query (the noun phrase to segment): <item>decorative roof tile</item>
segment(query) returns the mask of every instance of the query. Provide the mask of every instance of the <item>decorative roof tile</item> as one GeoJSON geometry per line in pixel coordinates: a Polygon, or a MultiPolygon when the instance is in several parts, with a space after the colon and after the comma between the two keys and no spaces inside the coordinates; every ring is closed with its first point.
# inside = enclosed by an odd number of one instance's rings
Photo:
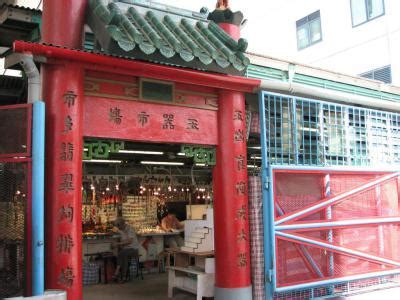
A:
{"type": "Polygon", "coordinates": [[[110,0],[90,0],[87,21],[103,51],[114,54],[136,59],[176,65],[217,72],[243,75],[250,61],[244,54],[247,47],[247,41],[243,39],[234,40],[215,23],[207,19],[208,12],[203,9],[201,13],[195,13],[156,3],[137,0],[114,2],[110,0]]]}

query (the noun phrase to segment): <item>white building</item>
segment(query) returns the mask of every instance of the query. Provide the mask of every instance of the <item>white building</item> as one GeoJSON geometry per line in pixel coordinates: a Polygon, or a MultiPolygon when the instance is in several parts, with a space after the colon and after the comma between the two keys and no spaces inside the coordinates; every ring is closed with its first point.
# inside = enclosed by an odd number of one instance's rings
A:
{"type": "Polygon", "coordinates": [[[272,10],[267,11],[267,18],[262,19],[265,29],[263,39],[268,43],[266,54],[273,56],[280,57],[323,68],[353,75],[358,75],[379,80],[396,85],[400,85],[400,60],[398,56],[400,52],[400,0],[286,0],[281,2],[281,6],[271,6],[272,10]]]}

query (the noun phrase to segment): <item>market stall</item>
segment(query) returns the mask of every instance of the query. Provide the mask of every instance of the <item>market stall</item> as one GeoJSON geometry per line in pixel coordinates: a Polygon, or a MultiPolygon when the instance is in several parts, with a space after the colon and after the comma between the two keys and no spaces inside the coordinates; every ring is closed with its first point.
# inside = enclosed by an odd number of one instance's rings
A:
{"type": "Polygon", "coordinates": [[[211,168],[208,164],[195,162],[193,158],[181,151],[181,146],[154,144],[132,143],[110,140],[106,141],[86,140],[84,150],[84,173],[82,181],[82,249],[84,264],[84,278],[93,278],[96,273],[99,279],[85,282],[86,284],[112,281],[112,276],[121,247],[115,247],[123,238],[115,222],[121,219],[133,230],[138,242],[138,265],[130,262],[131,276],[136,274],[139,267],[144,274],[165,271],[166,249],[179,249],[185,246],[186,223],[191,232],[195,227],[193,220],[199,219],[198,226],[203,226],[207,215],[207,211],[212,205],[212,181],[211,168]],[[99,147],[108,148],[108,155],[103,155],[103,161],[99,162],[99,147]],[[170,161],[173,154],[178,165],[163,165],[162,161],[170,161]],[[149,154],[157,157],[145,165],[141,164],[149,154]],[[117,145],[117,151],[110,150],[117,145]],[[85,273],[93,274],[85,277],[85,273]]]}

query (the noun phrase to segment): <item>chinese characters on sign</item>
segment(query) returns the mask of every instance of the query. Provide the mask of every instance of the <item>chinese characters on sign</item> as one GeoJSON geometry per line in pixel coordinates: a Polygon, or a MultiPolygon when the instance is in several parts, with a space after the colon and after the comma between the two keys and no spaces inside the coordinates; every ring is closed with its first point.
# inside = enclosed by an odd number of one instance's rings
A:
{"type": "Polygon", "coordinates": [[[72,161],[73,159],[73,152],[74,148],[72,143],[62,143],[61,150],[60,159],[64,161],[72,161]]]}
{"type": "Polygon", "coordinates": [[[138,120],[139,124],[143,127],[148,123],[149,115],[150,114],[146,114],[148,113],[142,111],[142,112],[138,114],[138,120]]]}
{"type": "Polygon", "coordinates": [[[118,107],[114,107],[109,110],[109,121],[114,123],[118,125],[120,125],[122,121],[122,117],[120,109],[118,107]]]}
{"type": "Polygon", "coordinates": [[[238,267],[242,268],[247,266],[247,260],[246,253],[239,253],[238,256],[238,267]]]}
{"type": "Polygon", "coordinates": [[[72,206],[68,204],[67,206],[62,206],[59,210],[58,221],[60,222],[64,220],[66,220],[70,223],[72,223],[73,219],[73,207],[70,207],[72,206]]]}
{"type": "Polygon", "coordinates": [[[241,205],[243,206],[239,209],[238,210],[236,214],[238,220],[245,221],[246,219],[246,209],[245,205],[241,205]]]}
{"type": "Polygon", "coordinates": [[[237,163],[237,171],[239,171],[244,170],[246,166],[245,165],[245,157],[242,155],[238,155],[240,156],[235,157],[235,159],[237,163]]]}
{"type": "Polygon", "coordinates": [[[242,182],[237,183],[236,186],[236,192],[238,196],[246,195],[246,183],[242,181],[242,182]]]}
{"type": "MultiPolygon", "coordinates": [[[[240,222],[241,226],[237,234],[236,238],[236,242],[238,246],[242,243],[247,241],[247,234],[245,229],[247,217],[247,211],[246,202],[244,201],[240,207],[236,211],[236,220],[240,222]]],[[[245,143],[245,130],[243,129],[244,121],[244,113],[240,110],[235,110],[233,114],[233,121],[235,122],[240,121],[240,126],[236,127],[234,131],[233,138],[234,143],[245,143]]],[[[235,156],[234,160],[236,171],[242,173],[247,170],[245,152],[235,156]]],[[[242,199],[247,195],[247,185],[245,181],[238,181],[235,186],[236,195],[242,199]]],[[[248,265],[246,252],[239,252],[237,259],[237,266],[240,268],[244,268],[248,265]]],[[[242,147],[239,149],[243,149],[242,145],[238,145],[237,147],[242,147]]]]}
{"type": "Polygon", "coordinates": [[[197,119],[188,119],[187,121],[187,125],[188,125],[187,129],[192,130],[199,130],[199,123],[197,119]]]}
{"type": "Polygon", "coordinates": [[[234,136],[234,140],[235,144],[237,142],[244,142],[244,134],[243,130],[239,129],[238,129],[236,130],[235,131],[234,136]]]}
{"type": "MultiPolygon", "coordinates": [[[[59,159],[62,163],[63,173],[61,173],[57,189],[58,193],[57,195],[58,205],[58,214],[56,217],[60,226],[65,226],[60,224],[62,221],[67,221],[68,225],[72,224],[74,215],[74,206],[66,201],[71,198],[70,195],[75,189],[73,179],[74,181],[74,166],[72,162],[76,157],[74,154],[76,143],[74,132],[76,128],[74,126],[76,121],[74,115],[78,95],[69,89],[63,96],[63,103],[67,111],[64,115],[62,120],[63,132],[59,147],[59,159]]],[[[73,252],[74,242],[72,236],[68,231],[72,229],[72,228],[68,226],[66,234],[59,234],[59,228],[54,231],[59,235],[55,237],[55,244],[52,245],[59,254],[64,253],[69,253],[73,252]]],[[[69,289],[73,286],[75,277],[73,268],[66,260],[64,265],[61,266],[61,270],[57,278],[58,284],[69,289]]]]}
{"type": "Polygon", "coordinates": [[[73,239],[72,238],[70,234],[65,234],[67,235],[60,235],[57,240],[57,251],[60,253],[64,252],[65,253],[70,253],[71,249],[74,245],[73,239]]]}
{"type": "Polygon", "coordinates": [[[243,228],[237,236],[237,242],[239,243],[247,240],[247,236],[245,231],[243,228]]]}
{"type": "Polygon", "coordinates": [[[72,179],[73,181],[73,174],[72,174],[67,173],[62,175],[62,180],[59,186],[59,189],[57,190],[67,193],[70,191],[73,191],[74,189],[72,179]]]}
{"type": "Polygon", "coordinates": [[[243,121],[243,115],[242,111],[235,111],[233,120],[236,120],[243,121]]]}
{"type": "Polygon", "coordinates": [[[164,121],[163,124],[162,129],[173,129],[175,128],[174,121],[174,115],[172,114],[163,114],[164,121]]]}
{"type": "Polygon", "coordinates": [[[62,132],[67,133],[71,131],[72,131],[73,121],[72,123],[72,119],[69,115],[65,118],[64,123],[64,131],[62,132]]]}
{"type": "Polygon", "coordinates": [[[65,103],[68,107],[69,108],[75,104],[75,100],[77,96],[73,91],[68,91],[64,94],[63,99],[64,97],[64,105],[65,103]]]}
{"type": "Polygon", "coordinates": [[[73,273],[73,269],[70,267],[66,267],[64,270],[64,267],[61,271],[61,272],[58,277],[58,284],[69,288],[73,285],[73,281],[75,277],[73,273]]]}

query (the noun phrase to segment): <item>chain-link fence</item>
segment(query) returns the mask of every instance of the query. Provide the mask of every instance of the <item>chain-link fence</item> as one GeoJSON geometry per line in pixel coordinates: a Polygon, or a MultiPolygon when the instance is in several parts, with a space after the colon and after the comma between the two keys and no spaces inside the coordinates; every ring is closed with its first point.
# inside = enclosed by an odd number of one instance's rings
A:
{"type": "Polygon", "coordinates": [[[28,207],[31,197],[30,187],[31,177],[31,113],[32,109],[31,105],[16,105],[12,106],[4,106],[0,107],[0,299],[4,297],[10,297],[22,295],[27,289],[27,259],[26,255],[27,251],[27,229],[29,226],[27,218],[28,214],[28,207]]]}
{"type": "Polygon", "coordinates": [[[28,163],[0,163],[0,256],[0,298],[20,295],[23,291],[25,279],[25,229],[27,201],[29,196],[28,183],[28,163]]]}

